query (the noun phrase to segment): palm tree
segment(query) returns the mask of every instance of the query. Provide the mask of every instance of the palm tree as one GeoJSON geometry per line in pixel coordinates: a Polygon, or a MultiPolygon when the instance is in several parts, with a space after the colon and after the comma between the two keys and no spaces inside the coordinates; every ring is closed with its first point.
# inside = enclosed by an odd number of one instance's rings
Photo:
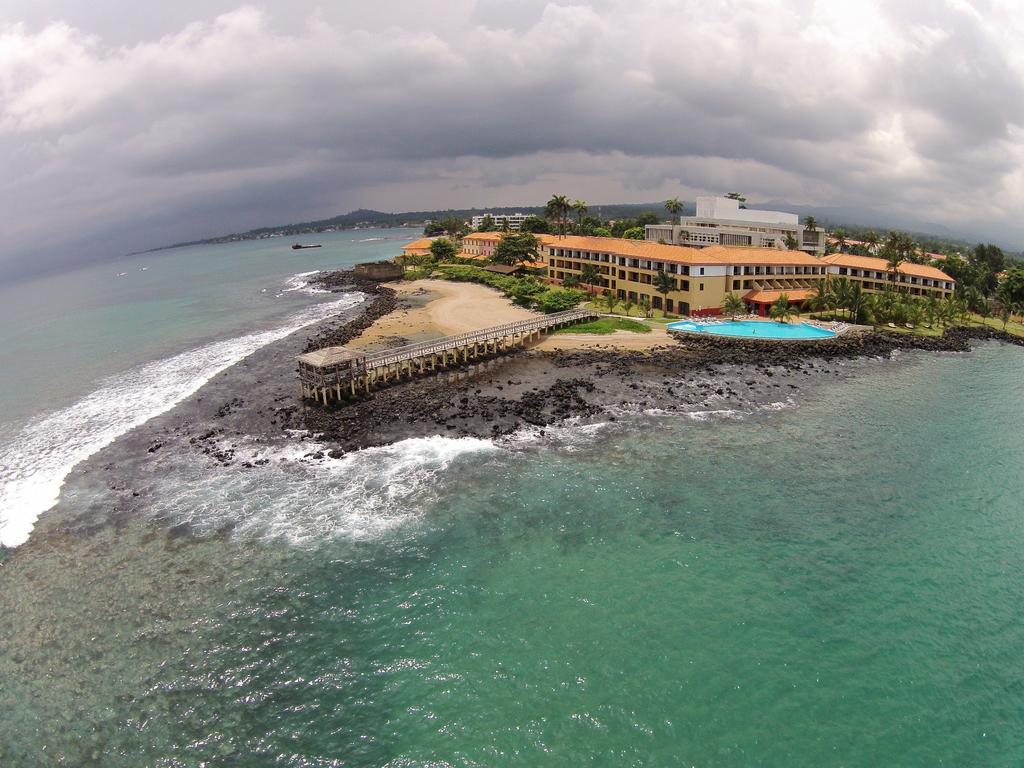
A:
{"type": "Polygon", "coordinates": [[[805,219],[805,226],[807,230],[812,231],[816,231],[816,218],[813,216],[807,216],[805,219]]]}
{"type": "Polygon", "coordinates": [[[852,323],[860,323],[860,313],[863,307],[864,300],[866,295],[863,289],[862,283],[858,281],[849,281],[849,285],[846,297],[852,312],[852,323]]]}
{"type": "Polygon", "coordinates": [[[895,288],[900,270],[900,266],[903,260],[901,255],[895,247],[888,247],[888,244],[883,247],[883,257],[887,260],[886,267],[895,288]]]}
{"type": "Polygon", "coordinates": [[[633,300],[629,298],[627,293],[627,297],[623,303],[623,309],[626,317],[629,317],[633,308],[636,306],[633,300]]]}
{"type": "Polygon", "coordinates": [[[609,314],[613,313],[617,302],[616,297],[610,289],[605,289],[602,294],[609,314]]]}
{"type": "Polygon", "coordinates": [[[591,294],[593,292],[593,288],[602,281],[600,272],[596,266],[592,264],[584,264],[581,269],[580,282],[589,286],[591,294]]]}
{"type": "Polygon", "coordinates": [[[654,277],[653,282],[653,286],[658,293],[662,294],[663,300],[663,317],[666,313],[667,301],[668,294],[675,289],[675,279],[670,276],[662,270],[659,270],[654,277]]]}
{"type": "Polygon", "coordinates": [[[572,210],[576,212],[577,220],[577,234],[582,234],[582,219],[588,210],[587,202],[578,199],[573,201],[571,205],[572,210]]]}
{"type": "Polygon", "coordinates": [[[679,216],[683,209],[683,205],[678,198],[672,198],[665,202],[665,207],[671,217],[679,216]]]}
{"type": "Polygon", "coordinates": [[[1007,325],[1011,315],[1011,305],[1000,302],[997,305],[997,316],[1002,320],[1002,329],[1005,333],[1007,325]]]}
{"type": "Polygon", "coordinates": [[[868,245],[869,252],[874,253],[879,243],[879,236],[872,230],[862,237],[864,243],[868,245]]]}
{"type": "Polygon", "coordinates": [[[729,292],[724,297],[722,309],[725,314],[732,317],[745,313],[747,308],[741,297],[734,293],[729,292]]]}
{"type": "Polygon", "coordinates": [[[866,314],[866,315],[870,316],[873,326],[877,326],[879,321],[878,311],[878,294],[866,294],[862,303],[862,307],[866,314]]]}
{"type": "Polygon", "coordinates": [[[548,218],[558,224],[560,236],[564,238],[568,213],[571,208],[571,206],[566,195],[553,195],[546,205],[545,214],[548,218]]]}
{"type": "Polygon", "coordinates": [[[910,261],[916,249],[915,241],[906,234],[894,231],[890,231],[886,237],[882,247],[881,255],[887,260],[887,269],[891,276],[893,285],[896,286],[901,264],[906,261],[910,261]]]}
{"type": "Polygon", "coordinates": [[[645,294],[640,295],[640,307],[644,314],[645,319],[652,317],[652,311],[651,307],[650,298],[645,294]]]}
{"type": "Polygon", "coordinates": [[[812,294],[805,300],[804,307],[812,311],[820,313],[828,309],[833,309],[835,297],[827,280],[819,280],[814,287],[812,294]]]}
{"type": "Polygon", "coordinates": [[[939,302],[938,315],[938,319],[943,326],[951,324],[956,321],[957,311],[953,298],[948,298],[939,302]]]}
{"type": "Polygon", "coordinates": [[[787,294],[783,293],[773,303],[769,309],[769,316],[773,319],[781,323],[787,322],[788,318],[798,314],[793,306],[791,306],[787,294]]]}
{"type": "Polygon", "coordinates": [[[851,281],[843,276],[830,281],[830,286],[833,297],[833,308],[840,308],[846,311],[850,305],[851,291],[851,281]]]}
{"type": "Polygon", "coordinates": [[[911,297],[906,305],[906,318],[907,322],[914,326],[920,325],[924,317],[924,301],[915,297],[911,297]]]}
{"type": "Polygon", "coordinates": [[[834,233],[835,244],[838,251],[842,253],[847,244],[846,240],[847,240],[845,231],[841,229],[837,229],[834,233]]]}
{"type": "Polygon", "coordinates": [[[935,325],[937,320],[940,316],[941,312],[940,301],[936,296],[932,295],[925,301],[924,313],[929,325],[935,325]]]}

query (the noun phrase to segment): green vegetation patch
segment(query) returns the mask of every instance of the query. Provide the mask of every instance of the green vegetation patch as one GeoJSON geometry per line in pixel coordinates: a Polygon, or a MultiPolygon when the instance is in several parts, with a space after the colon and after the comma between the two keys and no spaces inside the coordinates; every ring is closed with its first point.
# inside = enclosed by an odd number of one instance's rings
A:
{"type": "Polygon", "coordinates": [[[589,322],[558,329],[555,333],[609,334],[619,330],[641,333],[651,333],[651,328],[641,322],[624,318],[606,317],[589,322]]]}

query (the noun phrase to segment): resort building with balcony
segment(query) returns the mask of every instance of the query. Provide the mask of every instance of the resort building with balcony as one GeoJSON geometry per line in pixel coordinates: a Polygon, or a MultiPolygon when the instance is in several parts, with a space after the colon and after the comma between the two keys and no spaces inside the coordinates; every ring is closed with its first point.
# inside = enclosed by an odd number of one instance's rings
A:
{"type": "Polygon", "coordinates": [[[824,255],[826,248],[826,232],[822,229],[809,229],[800,223],[796,213],[740,208],[740,202],[732,198],[708,196],[696,198],[696,216],[680,218],[679,224],[661,224],[645,226],[645,237],[647,241],[697,248],[716,246],[730,246],[748,248],[785,249],[788,236],[796,241],[798,250],[811,254],[824,255]]]}
{"type": "Polygon", "coordinates": [[[801,304],[818,282],[827,279],[825,264],[812,255],[801,251],[713,246],[702,248],[681,247],[654,242],[612,238],[571,236],[561,237],[545,235],[539,237],[541,254],[546,262],[548,282],[559,285],[569,276],[581,277],[584,265],[593,265],[600,276],[598,284],[586,287],[598,292],[608,289],[619,299],[648,304],[653,308],[683,315],[720,315],[726,294],[737,293],[756,314],[765,314],[769,305],[785,293],[793,305],[801,304]],[[672,290],[664,295],[655,288],[658,272],[665,272],[672,281],[672,290]]]}
{"type": "Polygon", "coordinates": [[[504,214],[490,213],[475,215],[471,217],[471,225],[473,229],[477,229],[482,226],[486,217],[490,217],[495,227],[499,229],[504,229],[506,224],[508,229],[514,231],[518,231],[529,215],[521,213],[504,214]]]}
{"type": "Polygon", "coordinates": [[[503,236],[502,232],[485,232],[481,233],[472,233],[467,235],[462,238],[461,246],[463,255],[484,257],[489,259],[493,256],[495,248],[503,236]]]}
{"type": "MultiPolygon", "coordinates": [[[[498,244],[506,234],[502,232],[485,232],[483,233],[472,233],[463,237],[459,257],[483,262],[492,260],[498,244]]],[[[547,267],[543,261],[526,261],[522,266],[529,269],[541,269],[547,267]]]]}
{"type": "Polygon", "coordinates": [[[912,295],[929,297],[946,298],[954,294],[957,282],[951,277],[934,266],[905,262],[901,263],[895,273],[889,266],[885,259],[847,254],[832,254],[821,259],[826,265],[829,276],[844,277],[861,283],[864,290],[870,292],[880,292],[888,287],[906,291],[912,295]]]}

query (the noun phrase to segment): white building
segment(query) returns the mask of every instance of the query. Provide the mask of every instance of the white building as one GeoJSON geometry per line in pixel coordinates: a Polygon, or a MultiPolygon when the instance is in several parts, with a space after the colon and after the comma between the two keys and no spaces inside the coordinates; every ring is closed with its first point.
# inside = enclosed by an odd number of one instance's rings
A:
{"type": "Polygon", "coordinates": [[[506,214],[486,213],[479,215],[474,215],[471,220],[471,225],[473,229],[477,229],[482,225],[485,218],[489,216],[492,220],[496,229],[503,229],[506,221],[508,225],[508,230],[518,231],[528,215],[520,213],[506,214]]]}
{"type": "Polygon", "coordinates": [[[799,223],[798,215],[792,213],[741,208],[739,201],[729,197],[697,197],[695,217],[681,217],[678,225],[647,225],[646,240],[699,248],[716,245],[786,249],[787,235],[795,239],[799,250],[818,255],[824,255],[826,237],[823,229],[809,230],[799,223]]]}

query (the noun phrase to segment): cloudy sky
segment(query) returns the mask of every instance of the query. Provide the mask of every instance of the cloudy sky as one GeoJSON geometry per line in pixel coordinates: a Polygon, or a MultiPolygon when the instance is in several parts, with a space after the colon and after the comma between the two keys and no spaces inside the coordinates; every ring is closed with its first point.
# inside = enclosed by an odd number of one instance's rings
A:
{"type": "Polygon", "coordinates": [[[123,0],[0,0],[0,274],[4,275],[263,225],[328,216],[358,207],[397,210],[542,203],[554,191],[595,202],[650,201],[738,189],[757,200],[874,210],[1024,247],[1024,134],[1024,6],[1016,0],[700,0],[441,0],[348,2],[189,0],[158,4],[123,0]]]}

